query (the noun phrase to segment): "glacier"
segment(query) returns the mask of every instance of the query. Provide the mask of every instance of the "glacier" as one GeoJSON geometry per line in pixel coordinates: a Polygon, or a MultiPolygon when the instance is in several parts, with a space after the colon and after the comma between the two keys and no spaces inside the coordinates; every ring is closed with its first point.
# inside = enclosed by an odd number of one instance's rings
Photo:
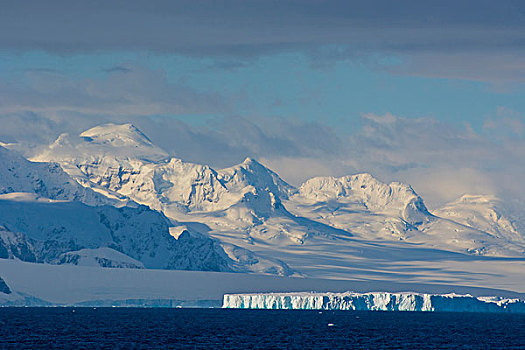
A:
{"type": "Polygon", "coordinates": [[[431,312],[480,312],[503,313],[525,313],[525,300],[497,297],[475,297],[471,295],[445,294],[433,294],[406,292],[397,293],[383,292],[358,293],[354,292],[336,293],[313,293],[303,292],[301,293],[266,293],[244,294],[225,294],[223,298],[223,308],[247,309],[275,309],[298,310],[350,310],[373,311],[408,311],[431,312]]]}

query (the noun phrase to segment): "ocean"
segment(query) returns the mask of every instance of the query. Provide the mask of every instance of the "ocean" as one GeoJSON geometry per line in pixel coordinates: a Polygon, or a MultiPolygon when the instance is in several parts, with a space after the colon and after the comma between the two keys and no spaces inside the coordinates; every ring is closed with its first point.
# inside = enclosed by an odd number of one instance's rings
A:
{"type": "Polygon", "coordinates": [[[209,309],[118,308],[0,308],[0,349],[238,349],[525,349],[525,315],[509,314],[389,312],[363,311],[261,310],[209,309]]]}

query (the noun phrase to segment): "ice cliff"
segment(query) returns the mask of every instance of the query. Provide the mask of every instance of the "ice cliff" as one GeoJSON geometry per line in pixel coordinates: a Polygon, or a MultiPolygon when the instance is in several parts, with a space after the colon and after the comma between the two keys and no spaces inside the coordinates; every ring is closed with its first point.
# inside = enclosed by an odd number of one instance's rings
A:
{"type": "Polygon", "coordinates": [[[400,293],[379,292],[361,293],[348,292],[344,293],[303,293],[278,293],[256,294],[224,294],[223,308],[258,309],[331,310],[356,310],[389,311],[463,312],[490,312],[525,313],[525,301],[517,299],[509,299],[498,297],[476,297],[469,295],[445,294],[427,294],[406,292],[400,293]]]}

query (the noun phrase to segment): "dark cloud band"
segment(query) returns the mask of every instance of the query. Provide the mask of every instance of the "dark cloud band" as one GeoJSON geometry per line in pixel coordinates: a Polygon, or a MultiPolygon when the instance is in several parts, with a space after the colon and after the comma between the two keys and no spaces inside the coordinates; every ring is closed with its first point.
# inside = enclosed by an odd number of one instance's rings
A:
{"type": "Polygon", "coordinates": [[[136,1],[68,1],[62,0],[34,1],[2,1],[0,16],[0,47],[5,49],[28,50],[36,49],[57,52],[88,52],[100,50],[149,50],[163,52],[189,54],[206,54],[249,55],[329,44],[350,46],[358,50],[378,50],[413,51],[474,49],[485,50],[496,47],[523,48],[525,41],[524,21],[525,7],[521,1],[279,1],[136,1]]]}

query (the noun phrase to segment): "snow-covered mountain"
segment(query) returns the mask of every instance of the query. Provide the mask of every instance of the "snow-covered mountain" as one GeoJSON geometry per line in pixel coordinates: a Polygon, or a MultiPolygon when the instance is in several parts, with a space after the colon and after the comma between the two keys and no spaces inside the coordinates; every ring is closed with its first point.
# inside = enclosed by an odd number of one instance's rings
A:
{"type": "Polygon", "coordinates": [[[250,157],[242,163],[226,169],[214,169],[208,166],[190,163],[171,157],[153,145],[147,137],[133,126],[108,124],[91,129],[78,136],[63,135],[54,143],[33,157],[34,161],[56,161],[79,183],[115,201],[133,201],[160,212],[195,236],[216,238],[230,259],[247,262],[257,255],[259,261],[285,261],[295,270],[310,276],[341,278],[369,276],[386,272],[398,278],[420,276],[442,280],[460,278],[452,272],[460,266],[467,271],[483,265],[477,259],[497,257],[490,265],[502,269],[509,264],[524,264],[525,246],[523,233],[514,220],[499,207],[492,215],[491,209],[478,201],[460,200],[430,213],[422,199],[409,185],[397,182],[386,184],[366,173],[338,178],[324,177],[310,179],[298,188],[289,185],[274,172],[250,157]],[[428,272],[429,261],[436,266],[434,274],[428,272]],[[514,257],[507,261],[503,257],[514,257]]]}
{"type": "Polygon", "coordinates": [[[34,162],[58,162],[64,170],[78,181],[82,180],[86,175],[90,182],[88,186],[100,191],[97,187],[101,187],[107,196],[114,198],[123,199],[114,190],[120,190],[129,181],[131,176],[136,174],[133,169],[140,168],[144,163],[166,159],[168,155],[164,151],[152,144],[146,136],[134,126],[130,124],[107,124],[102,126],[95,127],[77,135],[62,134],[50,145],[31,158],[34,162]]]}
{"type": "Polygon", "coordinates": [[[218,211],[227,209],[241,202],[245,202],[255,210],[267,211],[274,201],[286,196],[294,190],[274,173],[253,159],[248,158],[242,164],[219,171],[204,165],[188,163],[176,158],[168,158],[166,153],[154,146],[144,134],[130,124],[119,125],[110,124],[89,129],[78,136],[61,135],[55,142],[32,158],[36,162],[58,162],[72,176],[84,185],[105,191],[106,195],[123,195],[157,210],[168,212],[179,212],[218,211]],[[276,194],[272,198],[269,193],[276,194]]]}
{"type": "Polygon", "coordinates": [[[399,239],[406,239],[408,236],[407,232],[416,231],[421,227],[435,219],[428,211],[421,197],[408,185],[396,182],[389,184],[385,184],[366,173],[338,178],[330,177],[319,177],[308,180],[300,187],[296,194],[285,203],[293,212],[300,212],[305,216],[311,219],[354,234],[366,238],[399,239]]]}
{"type": "Polygon", "coordinates": [[[167,153],[153,144],[141,131],[131,124],[107,124],[92,128],[84,132],[77,136],[66,134],[59,135],[58,139],[40,154],[41,160],[46,158],[46,161],[65,161],[76,162],[80,159],[85,158],[90,158],[94,161],[109,156],[122,160],[129,159],[134,159],[155,161],[164,159],[168,157],[167,153]]]}
{"type": "Polygon", "coordinates": [[[37,163],[31,162],[14,152],[0,146],[0,194],[5,194],[15,192],[20,192],[33,193],[39,196],[56,200],[61,200],[80,201],[86,204],[91,205],[110,204],[112,201],[105,196],[96,193],[90,189],[84,187],[65,173],[59,164],[55,163],[37,163]]]}
{"type": "Polygon", "coordinates": [[[458,203],[464,203],[464,199],[453,203],[430,214],[421,197],[408,185],[397,182],[386,185],[368,174],[359,174],[340,178],[322,177],[309,180],[300,187],[298,192],[285,203],[292,212],[299,212],[313,220],[353,233],[355,237],[366,239],[399,240],[424,245],[431,248],[470,254],[502,256],[523,256],[524,252],[523,235],[516,231],[508,231],[510,224],[508,220],[495,214],[493,210],[474,203],[470,210],[486,210],[486,221],[475,221],[464,205],[460,208],[458,203]],[[506,226],[505,234],[495,235],[495,228],[506,226]],[[456,217],[451,213],[457,213],[456,217]]]}
{"type": "Polygon", "coordinates": [[[170,234],[170,227],[174,224],[162,214],[142,205],[125,205],[120,201],[105,196],[81,185],[67,174],[55,163],[36,163],[28,161],[11,151],[0,148],[0,258],[11,258],[26,261],[58,264],[97,265],[104,267],[122,267],[249,272],[254,271],[289,275],[292,271],[282,262],[265,259],[241,248],[228,246],[230,254],[226,253],[218,241],[207,236],[185,230],[176,238],[170,234]]]}
{"type": "Polygon", "coordinates": [[[497,238],[511,240],[523,241],[525,236],[521,234],[525,228],[523,221],[516,217],[518,213],[513,213],[517,208],[509,208],[509,205],[493,195],[465,195],[457,199],[436,210],[435,214],[443,218],[446,218],[467,226],[489,233],[497,238]]]}
{"type": "Polygon", "coordinates": [[[379,181],[369,174],[364,173],[351,176],[346,176],[341,178],[325,177],[319,177],[311,179],[304,183],[299,189],[296,200],[313,203],[327,203],[334,201],[340,203],[355,204],[362,209],[385,214],[394,217],[398,217],[407,223],[413,225],[419,225],[430,220],[431,216],[424,204],[422,198],[417,195],[411,187],[405,184],[397,182],[389,184],[385,184],[379,181]]]}
{"type": "MultiPolygon", "coordinates": [[[[30,260],[51,263],[75,263],[64,256],[83,249],[97,249],[103,247],[110,248],[140,261],[148,268],[190,268],[193,266],[182,266],[177,260],[179,242],[169,235],[168,220],[157,213],[144,207],[133,208],[106,206],[91,207],[79,202],[72,201],[32,200],[21,200],[3,196],[0,200],[0,221],[3,227],[2,239],[10,243],[19,241],[22,245],[17,246],[20,250],[28,248],[34,257],[30,260]]],[[[223,266],[218,270],[227,270],[227,263],[219,256],[217,260],[222,262],[223,266]]],[[[20,259],[21,255],[13,254],[13,245],[9,244],[11,253],[20,259]]],[[[99,259],[110,259],[101,254],[99,259]]]]}
{"type": "Polygon", "coordinates": [[[235,262],[229,258],[216,241],[206,237],[192,237],[187,232],[176,239],[169,234],[169,221],[160,214],[142,206],[136,208],[105,206],[91,207],[79,202],[43,200],[28,201],[24,193],[24,200],[1,196],[0,205],[0,257],[19,259],[25,261],[58,264],[93,265],[95,261],[102,267],[124,267],[195,270],[236,271],[235,262]]]}

